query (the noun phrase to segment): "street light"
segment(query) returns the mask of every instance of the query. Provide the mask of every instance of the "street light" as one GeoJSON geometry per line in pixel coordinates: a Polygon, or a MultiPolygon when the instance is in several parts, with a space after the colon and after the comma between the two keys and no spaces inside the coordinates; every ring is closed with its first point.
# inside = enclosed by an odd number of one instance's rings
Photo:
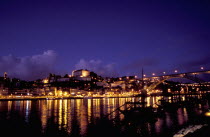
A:
{"type": "Polygon", "coordinates": [[[201,67],[201,70],[205,69],[203,68],[205,67],[201,67]]]}
{"type": "Polygon", "coordinates": [[[153,77],[155,74],[156,73],[152,73],[153,77]]]}
{"type": "Polygon", "coordinates": [[[163,72],[163,74],[166,74],[166,72],[163,72]]]}
{"type": "Polygon", "coordinates": [[[177,73],[179,71],[176,70],[173,72],[177,73]]]}

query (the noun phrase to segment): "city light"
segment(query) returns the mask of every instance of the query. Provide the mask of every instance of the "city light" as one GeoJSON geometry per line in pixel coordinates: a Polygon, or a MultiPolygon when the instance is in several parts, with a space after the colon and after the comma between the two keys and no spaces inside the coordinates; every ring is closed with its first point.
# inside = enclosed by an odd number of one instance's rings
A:
{"type": "Polygon", "coordinates": [[[44,79],[43,82],[43,83],[47,84],[45,83],[48,83],[48,79],[44,79]]]}
{"type": "Polygon", "coordinates": [[[203,68],[205,67],[201,67],[201,70],[205,69],[203,68]]]}
{"type": "Polygon", "coordinates": [[[49,92],[48,95],[53,95],[52,92],[49,92]]]}
{"type": "MultiPolygon", "coordinates": [[[[62,76],[57,79],[57,81],[50,75],[50,77],[45,78],[40,81],[39,81],[43,86],[40,90],[39,85],[38,81],[34,81],[33,86],[37,87],[36,91],[39,87],[39,92],[35,91],[40,95],[44,95],[48,96],[47,98],[50,96],[59,97],[57,98],[66,97],[76,97],[76,95],[81,96],[89,96],[88,92],[92,92],[91,96],[96,93],[98,93],[97,97],[98,96],[103,96],[104,93],[105,95],[110,92],[110,96],[120,95],[122,91],[120,90],[125,90],[127,85],[127,88],[128,86],[130,91],[137,91],[142,89],[140,88],[144,88],[146,90],[150,91],[155,90],[157,84],[161,82],[161,80],[164,80],[170,78],[174,76],[174,74],[167,74],[169,73],[165,71],[161,71],[162,75],[158,76],[160,74],[153,73],[152,72],[148,78],[146,78],[146,74],[142,73],[142,85],[140,84],[140,80],[137,80],[137,75],[114,78],[106,78],[103,82],[98,80],[97,79],[97,78],[90,75],[89,78],[91,79],[88,81],[80,80],[79,77],[82,76],[80,72],[75,78],[75,76],[69,75],[67,75],[74,78],[70,79],[72,78],[67,79],[66,83],[71,82],[76,82],[80,83],[81,82],[82,87],[80,90],[78,85],[78,87],[59,87],[59,88],[52,85],[53,82],[57,82],[59,84],[59,82],[64,82],[62,78],[66,78],[66,75],[62,77],[62,76]],[[102,87],[108,91],[102,92],[100,92],[104,90],[103,89],[99,89],[101,90],[96,89],[94,83],[98,86],[104,86],[102,87]],[[141,85],[136,88],[138,89],[133,89],[134,84],[136,84],[141,85]],[[168,75],[163,75],[166,74],[168,75]],[[136,82],[138,83],[133,83],[136,82]]],[[[175,71],[177,77],[183,78],[185,74],[193,75],[197,76],[200,72],[194,72],[182,73],[178,75],[178,70],[174,69],[174,73],[175,71]]],[[[4,89],[0,89],[0,91],[7,93],[10,90],[4,89]]],[[[172,86],[168,90],[169,93],[174,91],[172,86]]],[[[32,93],[31,95],[33,96],[33,92],[30,92],[30,90],[26,89],[28,91],[25,93],[32,93]]],[[[198,88],[196,88],[196,92],[200,90],[200,86],[198,90],[198,88]]],[[[24,92],[21,91],[18,95],[19,95],[24,92]]],[[[204,68],[200,66],[200,69],[204,69],[204,68]]],[[[44,96],[40,96],[41,99],[44,96]]],[[[181,89],[182,93],[183,89],[181,89]]],[[[153,92],[156,93],[156,91],[153,92]]]]}
{"type": "Polygon", "coordinates": [[[210,117],[210,112],[206,112],[205,115],[205,116],[210,117]]]}

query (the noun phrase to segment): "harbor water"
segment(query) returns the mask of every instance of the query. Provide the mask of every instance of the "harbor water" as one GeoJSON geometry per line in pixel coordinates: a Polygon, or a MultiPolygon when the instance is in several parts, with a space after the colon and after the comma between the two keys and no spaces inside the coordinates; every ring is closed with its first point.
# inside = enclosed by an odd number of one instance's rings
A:
{"type": "MultiPolygon", "coordinates": [[[[155,122],[149,123],[151,122],[137,123],[127,122],[126,124],[124,121],[124,115],[118,111],[114,111],[121,106],[126,102],[134,99],[134,98],[99,98],[95,98],[90,99],[86,98],[87,99],[68,99],[46,100],[30,100],[8,101],[0,101],[0,124],[1,136],[9,137],[20,136],[52,137],[56,136],[63,137],[78,136],[82,137],[95,136],[165,136],[173,136],[180,130],[191,125],[195,125],[202,124],[200,125],[209,124],[201,117],[203,113],[209,106],[207,100],[201,102],[193,105],[192,107],[179,107],[178,109],[171,112],[165,112],[160,115],[155,122]],[[107,118],[107,122],[102,126],[98,121],[105,117],[107,118]]],[[[157,107],[156,103],[157,104],[161,97],[147,97],[143,99],[147,102],[147,106],[157,107]]],[[[141,99],[139,98],[135,98],[136,99],[141,99]]]]}

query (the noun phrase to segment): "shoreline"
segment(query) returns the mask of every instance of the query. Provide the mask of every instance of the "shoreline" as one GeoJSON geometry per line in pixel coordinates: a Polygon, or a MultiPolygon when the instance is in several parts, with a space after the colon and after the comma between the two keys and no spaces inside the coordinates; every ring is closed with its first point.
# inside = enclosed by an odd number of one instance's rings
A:
{"type": "Polygon", "coordinates": [[[69,99],[95,99],[110,98],[130,98],[135,96],[114,96],[112,97],[19,97],[13,98],[15,97],[10,98],[12,97],[4,98],[0,98],[0,101],[13,101],[28,100],[54,100],[69,99]]]}
{"type": "MultiPolygon", "coordinates": [[[[184,94],[173,94],[171,95],[145,95],[147,96],[143,95],[137,95],[139,96],[135,95],[125,96],[121,96],[115,95],[117,96],[67,96],[63,97],[59,96],[61,97],[53,96],[0,96],[0,101],[10,101],[27,100],[52,100],[69,99],[93,99],[110,98],[124,98],[141,97],[146,97],[159,96],[163,96],[167,97],[171,96],[186,95],[184,94]]],[[[193,94],[196,95],[200,95],[198,94],[193,94]]]]}

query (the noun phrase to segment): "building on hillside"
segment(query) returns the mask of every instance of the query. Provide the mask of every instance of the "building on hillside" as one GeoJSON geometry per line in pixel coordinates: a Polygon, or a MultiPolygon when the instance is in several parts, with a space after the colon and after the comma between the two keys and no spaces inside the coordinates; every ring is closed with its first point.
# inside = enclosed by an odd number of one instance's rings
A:
{"type": "Polygon", "coordinates": [[[90,76],[90,71],[89,71],[85,69],[81,69],[79,70],[75,70],[72,72],[72,76],[77,77],[86,77],[90,76]]]}
{"type": "Polygon", "coordinates": [[[112,88],[119,87],[121,87],[124,91],[126,86],[125,84],[125,81],[116,81],[112,83],[111,82],[111,86],[112,88]]]}
{"type": "Polygon", "coordinates": [[[96,84],[97,86],[105,88],[109,88],[110,87],[108,83],[104,81],[100,82],[96,82],[96,84]]]}
{"type": "Polygon", "coordinates": [[[85,69],[79,69],[81,70],[76,70],[72,72],[72,76],[77,80],[84,81],[91,81],[90,73],[91,72],[85,69]]]}

